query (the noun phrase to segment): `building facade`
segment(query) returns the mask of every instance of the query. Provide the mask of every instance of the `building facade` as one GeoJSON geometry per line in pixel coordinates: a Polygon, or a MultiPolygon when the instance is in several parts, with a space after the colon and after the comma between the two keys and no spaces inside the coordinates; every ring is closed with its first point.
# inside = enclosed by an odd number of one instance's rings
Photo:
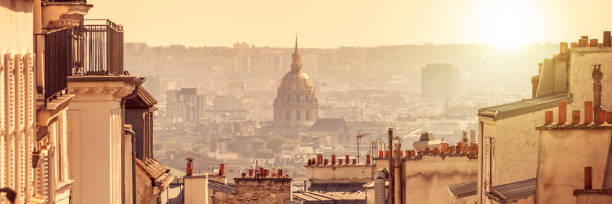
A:
{"type": "Polygon", "coordinates": [[[276,98],[273,105],[274,121],[280,122],[303,123],[311,123],[318,118],[318,101],[316,96],[314,87],[309,76],[302,71],[301,56],[300,52],[298,50],[297,37],[296,40],[295,49],[292,55],[291,69],[282,79],[278,89],[276,98]]]}

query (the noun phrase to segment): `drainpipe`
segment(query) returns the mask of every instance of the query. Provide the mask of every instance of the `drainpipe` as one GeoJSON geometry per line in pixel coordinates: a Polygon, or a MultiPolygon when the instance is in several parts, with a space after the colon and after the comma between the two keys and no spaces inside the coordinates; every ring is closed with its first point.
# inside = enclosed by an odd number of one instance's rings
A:
{"type": "Polygon", "coordinates": [[[389,165],[388,169],[390,169],[389,183],[390,183],[389,188],[389,197],[390,201],[389,203],[393,204],[394,202],[394,195],[393,197],[394,191],[394,174],[393,167],[394,169],[393,160],[393,146],[392,148],[393,142],[392,143],[393,137],[393,128],[389,128],[388,131],[388,142],[389,150],[391,151],[389,157],[388,156],[389,165]]]}
{"type": "Polygon", "coordinates": [[[132,169],[132,196],[133,204],[136,204],[137,199],[136,196],[136,183],[135,166],[136,150],[135,152],[136,146],[135,142],[136,140],[135,134],[136,133],[132,134],[132,165],[131,163],[132,169]]]}

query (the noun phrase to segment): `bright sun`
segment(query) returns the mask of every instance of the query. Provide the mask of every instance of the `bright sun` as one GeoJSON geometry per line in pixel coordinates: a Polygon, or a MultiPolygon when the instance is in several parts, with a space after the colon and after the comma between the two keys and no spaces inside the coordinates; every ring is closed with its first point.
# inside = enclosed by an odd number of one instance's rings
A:
{"type": "Polygon", "coordinates": [[[533,2],[517,0],[513,1],[503,1],[491,0],[478,6],[477,17],[478,27],[482,37],[481,41],[494,47],[501,50],[514,50],[528,43],[533,42],[533,39],[538,21],[535,6],[533,2]]]}

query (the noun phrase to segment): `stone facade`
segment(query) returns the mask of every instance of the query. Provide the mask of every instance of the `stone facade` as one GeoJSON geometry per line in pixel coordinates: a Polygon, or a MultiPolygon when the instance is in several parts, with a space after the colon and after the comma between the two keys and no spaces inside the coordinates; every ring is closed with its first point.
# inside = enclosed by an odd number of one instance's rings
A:
{"type": "Polygon", "coordinates": [[[291,71],[286,74],[282,79],[277,92],[277,96],[273,104],[274,114],[274,121],[282,122],[303,123],[313,123],[318,117],[318,101],[316,96],[314,87],[309,76],[306,73],[302,72],[301,55],[297,48],[297,38],[294,52],[292,56],[293,60],[291,66],[291,71]]]}
{"type": "Polygon", "coordinates": [[[268,204],[284,204],[287,200],[291,200],[292,196],[291,185],[292,187],[292,178],[235,178],[235,187],[237,191],[236,195],[231,196],[230,200],[221,202],[224,203],[233,203],[268,204]]]}

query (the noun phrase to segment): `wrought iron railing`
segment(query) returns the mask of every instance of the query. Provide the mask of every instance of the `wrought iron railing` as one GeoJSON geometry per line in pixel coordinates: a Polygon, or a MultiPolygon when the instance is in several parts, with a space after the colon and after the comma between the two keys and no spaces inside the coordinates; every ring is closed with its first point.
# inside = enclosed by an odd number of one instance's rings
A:
{"type": "Polygon", "coordinates": [[[79,38],[75,44],[77,61],[82,66],[74,67],[71,72],[71,75],[119,75],[123,74],[123,27],[109,20],[103,19],[93,19],[91,20],[84,20],[81,26],[77,27],[78,36],[79,38]]]}
{"type": "Polygon", "coordinates": [[[44,57],[45,61],[44,66],[44,92],[45,100],[53,98],[67,88],[67,79],[70,69],[75,66],[75,62],[73,44],[75,40],[75,29],[63,29],[51,32],[50,32],[45,35],[45,48],[44,57]]]}
{"type": "Polygon", "coordinates": [[[124,73],[123,68],[123,27],[108,20],[94,19],[96,20],[85,20],[77,27],[51,31],[45,35],[45,86],[44,90],[45,100],[52,98],[67,88],[67,76],[74,76],[97,75],[121,75],[124,73]]]}

